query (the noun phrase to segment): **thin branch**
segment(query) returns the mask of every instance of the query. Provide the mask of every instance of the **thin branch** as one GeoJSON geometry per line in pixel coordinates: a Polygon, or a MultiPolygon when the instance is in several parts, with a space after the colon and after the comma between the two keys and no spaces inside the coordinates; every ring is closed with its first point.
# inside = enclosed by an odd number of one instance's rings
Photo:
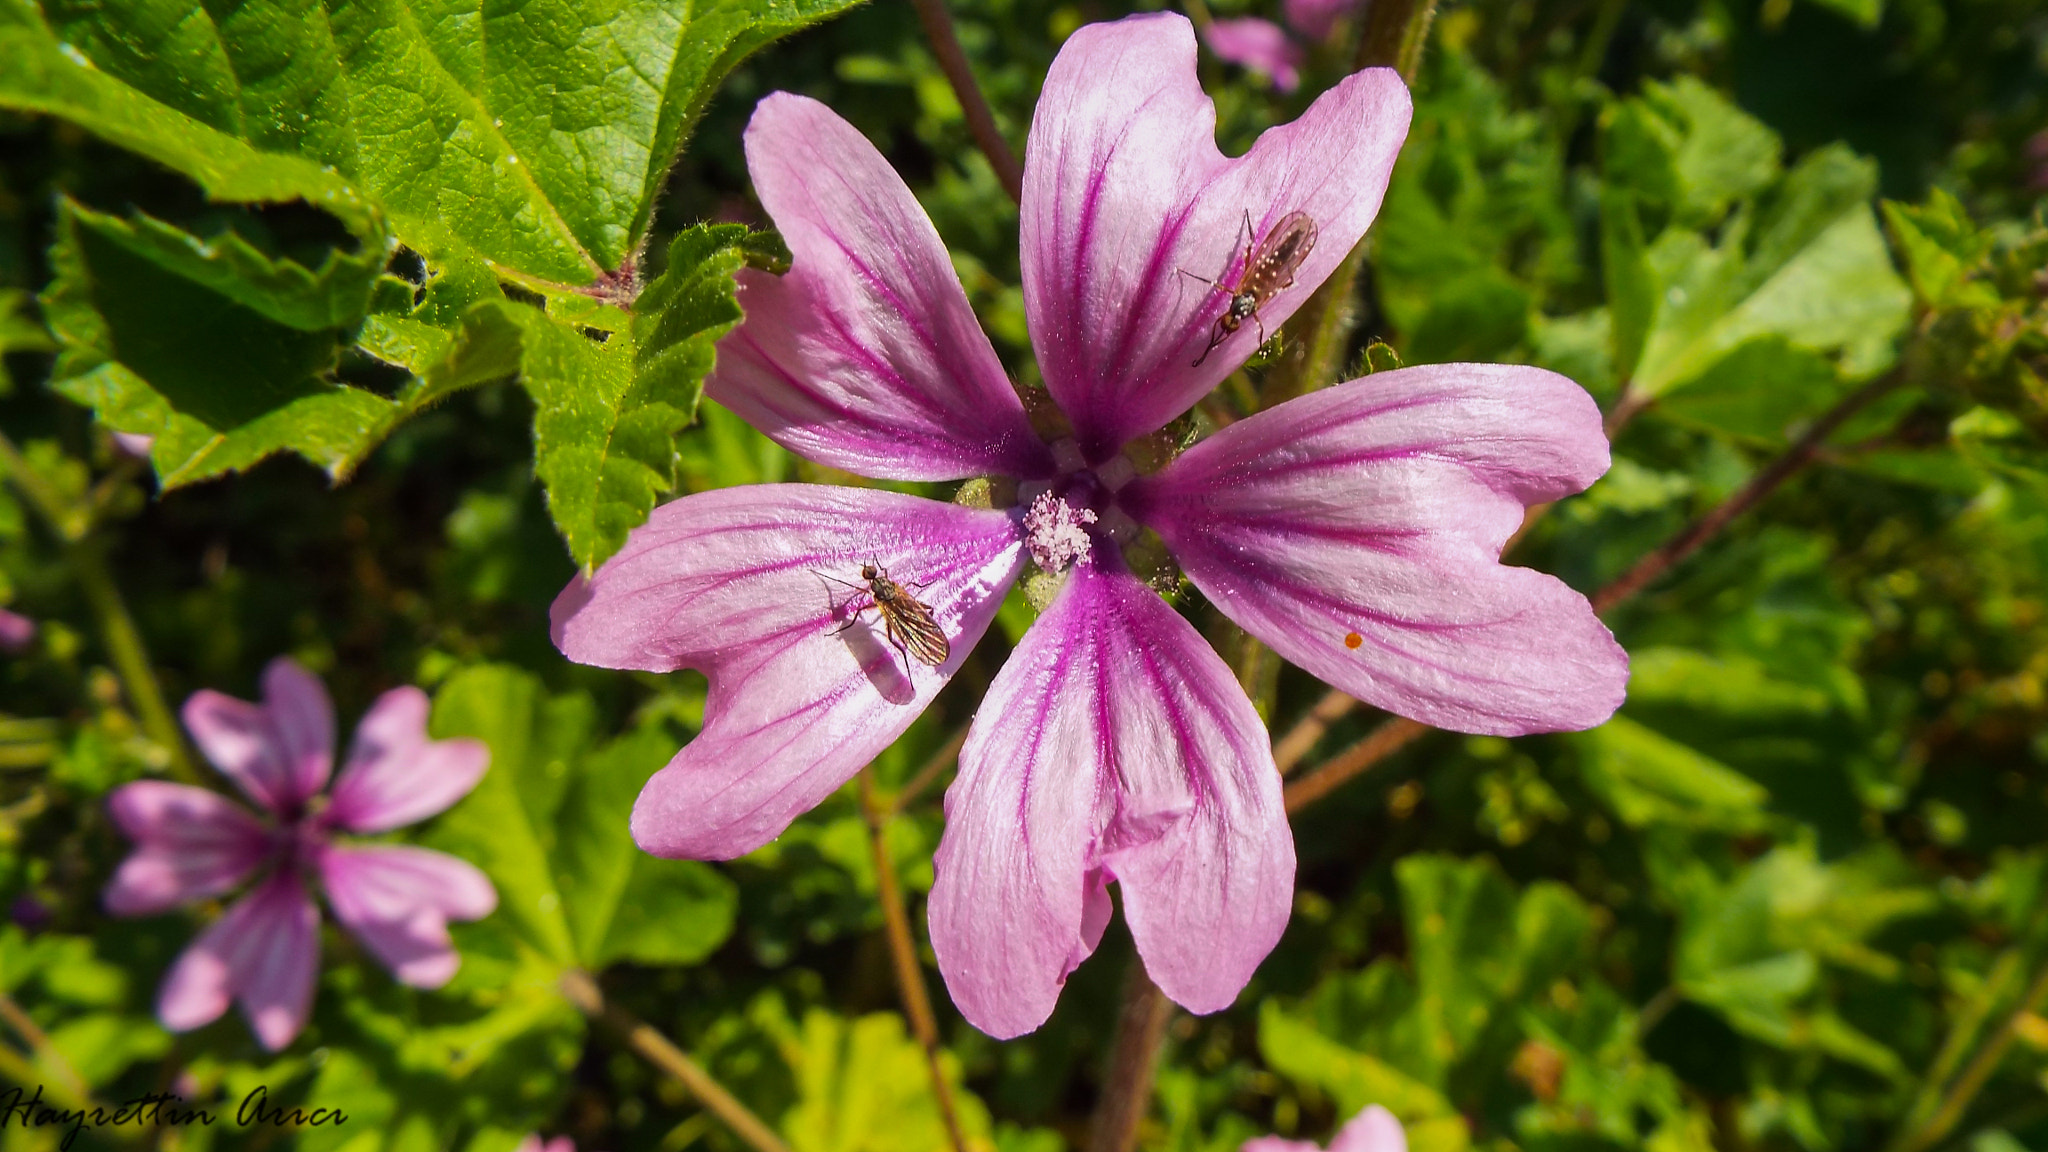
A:
{"type": "Polygon", "coordinates": [[[601,1022],[618,1032],[631,1050],[681,1083],[702,1105],[756,1152],[790,1152],[780,1137],[705,1070],[659,1031],[621,1008],[608,1003],[589,973],[573,968],[564,972],[558,984],[567,999],[591,1020],[601,1022]]]}
{"type": "Polygon", "coordinates": [[[0,1020],[19,1036],[46,1070],[59,1081],[60,1093],[83,1103],[77,1106],[89,1106],[92,1088],[69,1061],[54,1045],[49,1037],[8,994],[0,993],[0,1020]]]}
{"type": "Polygon", "coordinates": [[[1915,1132],[1938,1110],[1943,1091],[1992,1012],[2021,974],[2024,948],[2016,944],[2002,953],[1976,991],[1952,1016],[1948,1034],[1903,1116],[1899,1133],[1888,1147],[1890,1152],[1896,1152],[1910,1142],[1915,1132]]]}
{"type": "Polygon", "coordinates": [[[1892,1146],[1898,1152],[1918,1152],[1941,1141],[1962,1118],[1968,1107],[2000,1064],[2016,1036],[2020,1021],[2036,1012],[2048,998],[2048,963],[2044,963],[2033,979],[2020,1003],[1966,1066],[1934,1115],[1921,1127],[1908,1133],[1892,1146]]]}
{"type": "Polygon", "coordinates": [[[1276,766],[1283,777],[1289,774],[1305,755],[1310,752],[1332,724],[1350,713],[1359,704],[1356,699],[1339,690],[1331,689],[1273,746],[1276,766]]]}
{"type": "Polygon", "coordinates": [[[959,1123],[956,1107],[940,1061],[940,1038],[899,883],[887,848],[886,829],[892,815],[877,802],[870,768],[864,767],[859,774],[859,805],[869,833],[877,879],[878,897],[884,916],[885,927],[899,993],[912,1028],[925,1053],[935,1098],[954,1152],[967,1152],[967,1143],[959,1123]]]}
{"type": "Polygon", "coordinates": [[[1429,726],[1416,721],[1398,717],[1383,722],[1359,741],[1306,776],[1287,785],[1283,792],[1285,811],[1291,815],[1315,803],[1334,790],[1430,730],[1429,726]]]}
{"type": "Polygon", "coordinates": [[[1140,1126],[1149,1109],[1159,1051],[1173,1006],[1144,971],[1142,959],[1133,955],[1127,975],[1110,1061],[1102,1094],[1093,1115],[1087,1147],[1090,1152],[1130,1152],[1135,1147],[1140,1126]]]}
{"type": "Polygon", "coordinates": [[[149,738],[165,750],[172,774],[190,783],[202,782],[186,751],[181,731],[165,701],[139,631],[106,564],[102,544],[91,538],[92,518],[89,510],[67,508],[64,500],[29,465],[11,439],[0,432],[0,465],[13,485],[61,543],[79,585],[98,620],[104,644],[127,697],[149,738]]]}
{"type": "Polygon", "coordinates": [[[887,805],[887,815],[890,819],[902,813],[951,766],[955,763],[969,733],[969,725],[962,724],[947,740],[920,768],[887,805]]]}
{"type": "Polygon", "coordinates": [[[1768,496],[1809,462],[1820,445],[1852,416],[1903,381],[1903,374],[1895,370],[1863,386],[1820,416],[1800,439],[1738,491],[1662,546],[1638,561],[1627,573],[1596,592],[1591,599],[1596,612],[1602,612],[1634,596],[1723,530],[1729,523],[1768,496]]]}
{"type": "Polygon", "coordinates": [[[1013,202],[1021,202],[1022,166],[997,127],[991,108],[977,83],[959,40],[944,0],[912,0],[934,53],[961,106],[971,134],[1013,202]]]}

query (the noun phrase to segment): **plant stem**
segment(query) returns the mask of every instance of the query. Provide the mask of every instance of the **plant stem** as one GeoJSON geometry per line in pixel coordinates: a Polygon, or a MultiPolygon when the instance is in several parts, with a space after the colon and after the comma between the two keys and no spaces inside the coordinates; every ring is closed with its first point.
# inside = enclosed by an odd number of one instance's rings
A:
{"type": "Polygon", "coordinates": [[[1644,557],[1626,573],[1590,597],[1596,612],[1602,612],[1634,596],[1719,533],[1737,517],[1759,503],[1809,462],[1820,445],[1853,415],[1904,380],[1896,370],[1868,383],[1842,400],[1816,420],[1802,437],[1738,491],[1659,548],[1644,557]]]}
{"type": "Polygon", "coordinates": [[[860,807],[868,830],[876,870],[878,894],[900,997],[913,1030],[925,1053],[932,1084],[932,1090],[954,1152],[967,1152],[967,1143],[959,1123],[956,1107],[940,1061],[940,1039],[902,894],[886,842],[886,829],[893,814],[878,803],[873,784],[871,767],[864,767],[859,774],[860,807]]]}
{"type": "Polygon", "coordinates": [[[969,733],[969,725],[962,724],[948,739],[920,768],[887,805],[887,816],[891,818],[902,813],[927,789],[934,783],[947,767],[954,765],[969,733]]]}
{"type": "Polygon", "coordinates": [[[65,1057],[55,1048],[47,1034],[6,993],[0,993],[0,1021],[19,1036],[30,1049],[32,1054],[57,1081],[60,1093],[78,1102],[67,1107],[90,1107],[91,1087],[65,1057]]]}
{"type": "Polygon", "coordinates": [[[190,783],[203,783],[186,753],[181,731],[165,701],[139,631],[106,564],[103,545],[91,537],[92,519],[89,510],[73,510],[29,465],[10,438],[0,432],[0,465],[13,485],[61,543],[77,581],[97,619],[107,653],[146,734],[166,752],[171,774],[190,783]]]}
{"type": "Polygon", "coordinates": [[[1932,1117],[1917,1129],[1910,1129],[1892,1145],[1891,1152],[1919,1152],[1941,1141],[1955,1126],[2001,1062],[2016,1036],[2016,1027],[2022,1019],[2036,1012],[2048,998],[2048,963],[2044,963],[2036,973],[2021,1001],[1965,1067],[1932,1117]]]}
{"type": "Polygon", "coordinates": [[[1140,1126],[1149,1109],[1159,1051],[1173,1006],[1144,971],[1142,958],[1134,955],[1128,968],[1109,1066],[1102,1094],[1092,1119],[1087,1147],[1090,1152],[1130,1152],[1135,1146],[1140,1126]]]}
{"type": "Polygon", "coordinates": [[[1288,774],[1324,735],[1330,725],[1353,710],[1359,704],[1354,698],[1339,690],[1332,689],[1274,745],[1274,757],[1277,769],[1283,777],[1288,774]]]}
{"type": "Polygon", "coordinates": [[[944,0],[912,0],[934,53],[960,104],[971,134],[1013,202],[1021,202],[1022,167],[997,127],[991,108],[977,83],[959,40],[944,0]]]}
{"type": "Polygon", "coordinates": [[[139,631],[107,567],[101,547],[91,539],[72,546],[73,571],[99,622],[102,638],[125,691],[145,731],[167,754],[170,773],[191,784],[205,783],[186,753],[182,733],[164,698],[139,631]]]}
{"type": "Polygon", "coordinates": [[[790,1152],[781,1139],[758,1117],[691,1058],[655,1028],[615,1005],[608,1004],[589,972],[571,968],[562,974],[559,985],[567,1000],[590,1019],[605,1024],[619,1033],[632,1051],[682,1084],[702,1105],[756,1152],[790,1152]]]}
{"type": "Polygon", "coordinates": [[[1888,1147],[1891,1152],[1897,1152],[1937,1110],[1943,1089],[1977,1037],[1982,1025],[2019,975],[2023,961],[2022,947],[2017,944],[2006,949],[1994,964],[1977,993],[1954,1015],[1948,1034],[1904,1115],[1899,1133],[1888,1147]]]}
{"type": "Polygon", "coordinates": [[[1340,786],[1430,730],[1429,726],[1413,720],[1396,717],[1380,724],[1359,741],[1306,776],[1287,785],[1283,793],[1285,810],[1290,815],[1315,803],[1340,786]]]}

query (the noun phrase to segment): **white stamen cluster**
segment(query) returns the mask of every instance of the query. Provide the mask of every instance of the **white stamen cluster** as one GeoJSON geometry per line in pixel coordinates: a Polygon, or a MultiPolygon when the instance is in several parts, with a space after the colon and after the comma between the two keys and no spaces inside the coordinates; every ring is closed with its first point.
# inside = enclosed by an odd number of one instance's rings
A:
{"type": "Polygon", "coordinates": [[[1023,524],[1027,548],[1034,562],[1043,571],[1056,574],[1064,571],[1091,548],[1091,538],[1085,527],[1098,521],[1097,513],[1089,508],[1077,508],[1048,491],[1035,497],[1025,516],[1023,524]]]}

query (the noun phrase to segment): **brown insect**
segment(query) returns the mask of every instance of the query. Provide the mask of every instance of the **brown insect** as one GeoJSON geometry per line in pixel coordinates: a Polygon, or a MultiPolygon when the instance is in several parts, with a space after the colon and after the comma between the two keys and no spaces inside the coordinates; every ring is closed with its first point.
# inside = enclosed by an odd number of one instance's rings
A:
{"type": "MultiPolygon", "coordinates": [[[[1298,269],[1313,250],[1318,234],[1317,224],[1306,214],[1295,210],[1286,214],[1252,247],[1236,282],[1228,287],[1229,299],[1226,309],[1215,321],[1209,342],[1193,365],[1198,367],[1214,349],[1250,319],[1258,325],[1261,346],[1267,341],[1259,310],[1279,292],[1294,285],[1298,269]]],[[[1243,223],[1247,243],[1253,236],[1248,210],[1243,223]]],[[[1194,276],[1215,288],[1224,287],[1217,282],[1194,276]]]]}
{"type": "MultiPolygon", "coordinates": [[[[868,594],[881,617],[887,639],[906,660],[913,658],[931,667],[942,666],[950,657],[950,643],[926,604],[917,599],[905,585],[894,580],[878,561],[872,560],[862,565],[861,578],[866,587],[818,573],[821,577],[868,594]]],[[[859,622],[864,606],[831,634],[837,635],[859,622]]],[[[911,586],[921,589],[927,585],[912,582],[911,586]]],[[[835,614],[842,605],[832,605],[835,614]]]]}

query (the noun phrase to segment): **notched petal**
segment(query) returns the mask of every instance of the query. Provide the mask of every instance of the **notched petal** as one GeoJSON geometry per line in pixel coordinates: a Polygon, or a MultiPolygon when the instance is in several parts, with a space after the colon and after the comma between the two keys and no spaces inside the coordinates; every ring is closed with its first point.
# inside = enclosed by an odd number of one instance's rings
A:
{"type": "Polygon", "coordinates": [[[776,92],[760,102],[746,133],[746,152],[756,191],[793,255],[783,276],[750,269],[738,273],[739,300],[747,319],[719,343],[717,368],[707,383],[707,393],[793,452],[869,477],[945,481],[986,474],[1044,476],[1051,462],[967,301],[939,235],[900,177],[858,131],[814,99],[776,92]]]}
{"type": "Polygon", "coordinates": [[[1151,14],[1082,28],[1066,41],[1048,76],[1028,140],[1020,229],[1023,289],[1032,340],[1047,386],[1069,417],[1092,463],[1105,460],[1128,440],[1166,424],[1225,378],[1323,282],[1361,238],[1377,212],[1412,112],[1406,88],[1390,68],[1362,70],[1325,92],[1296,121],[1267,130],[1244,156],[1227,160],[1215,144],[1215,109],[1196,79],[1196,41],[1188,21],[1175,14],[1151,14]],[[1316,225],[1316,243],[1233,334],[1208,349],[1251,251],[1292,213],[1303,213],[1316,225]]]}
{"type": "Polygon", "coordinates": [[[1119,495],[1127,510],[1161,535],[1191,580],[1228,616],[1289,660],[1361,700],[1434,725],[1470,732],[1507,735],[1591,727],[1611,716],[1625,693],[1628,659],[1582,596],[1551,576],[1497,562],[1501,547],[1522,522],[1525,507],[1581,490],[1607,469],[1608,453],[1596,406],[1577,384],[1541,369],[1498,365],[1437,365],[1382,373],[1305,396],[1230,426],[1119,495]]]}
{"type": "Polygon", "coordinates": [[[1110,908],[1103,884],[1115,878],[1146,970],[1169,996],[1197,1013],[1227,1007],[1280,936],[1291,900],[1294,859],[1266,733],[1228,669],[1189,624],[1131,575],[1080,568],[1032,628],[990,688],[962,751],[960,775],[946,797],[947,825],[936,860],[930,914],[933,946],[954,1001],[971,1023],[1000,1038],[1039,1027],[1051,1012],[1066,976],[1097,943],[1110,908]]]}
{"type": "Polygon", "coordinates": [[[633,835],[644,849],[662,856],[719,859],[742,855],[771,839],[895,740],[936,695],[984,633],[1022,564],[1022,544],[1015,516],[874,490],[808,485],[760,485],[695,494],[661,507],[593,577],[571,583],[552,608],[556,644],[572,660],[597,666],[663,671],[694,667],[710,677],[704,729],[644,788],[633,813],[633,835]],[[874,562],[925,607],[950,652],[937,667],[925,663],[899,627],[897,648],[862,582],[862,566],[874,562]]]}

